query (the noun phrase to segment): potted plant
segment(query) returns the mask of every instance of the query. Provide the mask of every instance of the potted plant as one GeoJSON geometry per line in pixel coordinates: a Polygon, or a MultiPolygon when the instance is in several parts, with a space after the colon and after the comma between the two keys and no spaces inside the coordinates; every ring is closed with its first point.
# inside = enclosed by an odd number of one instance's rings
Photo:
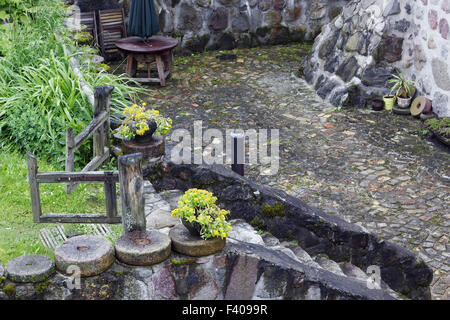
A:
{"type": "Polygon", "coordinates": [[[392,110],[393,107],[396,101],[396,96],[392,95],[385,95],[383,96],[384,106],[386,110],[392,110]]]}
{"type": "Polygon", "coordinates": [[[160,115],[159,111],[154,109],[146,109],[146,103],[142,103],[141,107],[136,104],[124,109],[123,114],[125,116],[120,126],[115,130],[125,139],[137,142],[147,142],[152,140],[153,134],[159,135],[163,135],[169,132],[172,126],[172,121],[170,118],[160,115]]]}
{"type": "Polygon", "coordinates": [[[183,225],[188,229],[191,234],[200,236],[202,239],[206,240],[212,238],[226,238],[229,232],[232,228],[230,223],[226,221],[225,217],[229,214],[229,211],[219,208],[215,203],[217,199],[212,193],[205,190],[193,188],[186,191],[178,202],[178,207],[172,211],[172,216],[181,218],[183,225]]]}
{"type": "Polygon", "coordinates": [[[412,94],[414,87],[414,82],[406,78],[405,71],[402,73],[392,74],[392,78],[387,81],[392,84],[391,93],[395,91],[395,95],[397,98],[397,103],[399,107],[403,108],[407,108],[411,105],[412,94]]]}

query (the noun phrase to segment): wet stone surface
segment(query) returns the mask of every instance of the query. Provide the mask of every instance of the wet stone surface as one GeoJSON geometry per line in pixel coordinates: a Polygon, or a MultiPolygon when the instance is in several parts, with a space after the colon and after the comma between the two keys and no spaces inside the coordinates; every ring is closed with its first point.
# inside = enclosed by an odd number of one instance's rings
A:
{"type": "MultiPolygon", "coordinates": [[[[148,95],[143,97],[147,103],[173,119],[174,129],[185,128],[193,135],[193,123],[197,120],[203,120],[203,129],[216,128],[225,132],[225,128],[254,129],[279,129],[280,155],[279,171],[274,175],[263,175],[269,171],[260,165],[246,165],[246,175],[257,182],[281,189],[313,206],[319,207],[327,213],[338,215],[348,221],[361,225],[382,238],[395,242],[420,255],[434,270],[432,293],[435,299],[446,299],[450,285],[450,212],[449,208],[450,196],[450,155],[447,148],[421,137],[424,129],[421,121],[408,116],[395,115],[387,111],[378,112],[358,109],[338,110],[322,101],[304,81],[295,75],[303,58],[307,55],[310,47],[301,43],[287,46],[234,50],[229,52],[237,55],[237,60],[221,61],[216,57],[221,52],[213,52],[187,57],[179,57],[175,60],[172,77],[165,88],[154,86],[149,87],[148,95]]],[[[170,146],[179,143],[171,141],[169,133],[166,144],[170,146]]],[[[204,141],[204,146],[210,142],[204,141]]]]}

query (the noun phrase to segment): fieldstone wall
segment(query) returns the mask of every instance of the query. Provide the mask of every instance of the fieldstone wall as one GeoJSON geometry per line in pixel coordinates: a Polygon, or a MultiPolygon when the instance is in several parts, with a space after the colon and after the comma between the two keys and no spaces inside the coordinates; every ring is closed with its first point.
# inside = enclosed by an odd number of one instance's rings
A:
{"type": "Polygon", "coordinates": [[[181,37],[181,46],[187,51],[196,51],[220,49],[230,49],[236,47],[246,47],[267,44],[278,44],[293,41],[313,40],[315,36],[319,33],[322,26],[330,21],[340,13],[342,6],[349,0],[315,0],[311,1],[299,0],[154,0],[158,7],[161,29],[164,34],[181,37]]]}
{"type": "Polygon", "coordinates": [[[348,105],[363,107],[370,103],[370,99],[389,93],[389,87],[386,82],[395,68],[402,71],[406,68],[406,75],[417,83],[418,94],[424,95],[433,100],[433,111],[442,117],[450,116],[449,98],[450,92],[450,83],[448,58],[450,46],[449,22],[450,18],[450,0],[421,0],[411,1],[389,0],[353,0],[344,7],[342,13],[322,29],[321,34],[317,37],[312,51],[302,68],[306,80],[313,85],[320,96],[335,105],[348,105]]]}
{"type": "Polygon", "coordinates": [[[180,300],[248,300],[252,299],[337,300],[386,300],[399,299],[393,291],[368,288],[367,282],[350,277],[338,275],[326,270],[306,265],[278,250],[273,250],[260,245],[229,239],[225,248],[216,254],[198,258],[172,253],[170,259],[155,265],[146,267],[138,267],[126,265],[117,261],[107,270],[100,275],[82,278],[79,289],[68,285],[73,283],[73,279],[63,273],[57,272],[44,281],[33,283],[25,283],[13,282],[6,278],[0,278],[0,300],[180,300]]]}

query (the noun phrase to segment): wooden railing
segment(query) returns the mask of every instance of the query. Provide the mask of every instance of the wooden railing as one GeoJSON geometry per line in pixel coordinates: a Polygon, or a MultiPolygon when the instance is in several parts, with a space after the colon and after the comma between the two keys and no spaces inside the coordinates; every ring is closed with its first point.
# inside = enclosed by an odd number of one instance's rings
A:
{"type": "MultiPolygon", "coordinates": [[[[75,137],[72,129],[66,129],[66,162],[65,166],[66,172],[74,172],[74,165],[75,151],[93,134],[93,159],[80,171],[83,172],[94,171],[100,167],[105,161],[109,160],[110,152],[110,105],[111,95],[114,88],[113,86],[104,86],[100,87],[95,87],[94,94],[94,111],[93,120],[75,137]]],[[[69,194],[77,187],[78,183],[76,182],[68,182],[66,185],[66,192],[69,194]]]]}
{"type": "Polygon", "coordinates": [[[34,222],[39,223],[59,222],[60,223],[120,223],[121,219],[118,215],[117,205],[116,184],[119,180],[119,175],[117,171],[95,171],[73,172],[66,172],[62,171],[56,172],[38,172],[37,160],[33,154],[27,152],[27,161],[33,219],[34,222]],[[88,182],[104,182],[104,188],[106,207],[106,214],[78,214],[54,213],[42,214],[39,186],[40,183],[74,183],[88,182]]]}
{"type": "Polygon", "coordinates": [[[66,172],[62,171],[56,172],[38,172],[37,160],[33,154],[27,152],[27,161],[33,219],[34,223],[107,223],[112,224],[122,222],[124,232],[141,231],[146,230],[144,186],[144,180],[141,166],[142,154],[140,153],[119,156],[118,161],[118,171],[104,171],[66,172]],[[106,207],[106,214],[92,213],[54,213],[42,214],[42,207],[40,197],[39,183],[67,183],[69,182],[85,183],[100,182],[104,182],[104,188],[106,207]],[[118,181],[120,185],[120,192],[122,207],[122,212],[121,217],[118,213],[117,204],[116,184],[118,181]]]}

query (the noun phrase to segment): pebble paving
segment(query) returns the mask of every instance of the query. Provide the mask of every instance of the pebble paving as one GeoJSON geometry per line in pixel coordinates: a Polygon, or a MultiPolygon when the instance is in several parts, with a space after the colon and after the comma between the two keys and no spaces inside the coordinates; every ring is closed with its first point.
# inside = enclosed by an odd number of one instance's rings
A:
{"type": "MultiPolygon", "coordinates": [[[[223,61],[218,58],[223,52],[209,52],[175,59],[172,77],[165,88],[150,86],[147,95],[143,97],[147,103],[173,119],[174,129],[185,128],[193,134],[193,121],[202,120],[203,129],[216,128],[225,132],[225,128],[250,129],[279,129],[279,169],[277,173],[267,175],[269,167],[261,165],[246,165],[246,175],[253,180],[279,188],[300,199],[329,213],[338,215],[346,220],[360,225],[384,239],[395,242],[420,255],[434,270],[432,293],[434,299],[450,299],[450,156],[449,149],[426,136],[422,122],[410,116],[395,115],[388,111],[377,112],[369,109],[338,109],[322,101],[308,84],[297,75],[300,63],[311,49],[306,43],[293,45],[231,50],[225,53],[236,55],[236,59],[223,61]]],[[[169,145],[179,143],[171,142],[170,133],[166,140],[169,145]]]]}

